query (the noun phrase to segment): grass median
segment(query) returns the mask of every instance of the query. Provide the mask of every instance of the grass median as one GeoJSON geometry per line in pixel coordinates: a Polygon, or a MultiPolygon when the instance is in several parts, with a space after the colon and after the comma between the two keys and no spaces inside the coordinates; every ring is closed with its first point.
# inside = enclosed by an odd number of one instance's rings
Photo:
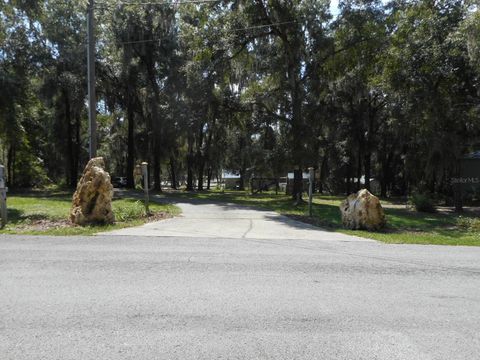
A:
{"type": "Polygon", "coordinates": [[[290,197],[282,194],[267,193],[252,195],[242,191],[210,192],[186,193],[177,193],[173,196],[219,201],[258,207],[264,209],[272,210],[300,221],[306,222],[324,229],[377,240],[387,243],[398,244],[421,244],[480,246],[480,233],[477,229],[464,226],[465,220],[479,220],[474,214],[459,215],[452,213],[421,213],[408,208],[398,202],[386,199],[381,200],[387,219],[387,226],[382,232],[372,232],[357,230],[347,230],[342,227],[339,206],[344,197],[321,195],[315,194],[313,202],[313,217],[308,217],[308,203],[294,206],[290,197]]]}
{"type": "Polygon", "coordinates": [[[112,207],[116,218],[116,223],[111,225],[74,226],[68,219],[71,207],[72,194],[68,192],[30,192],[19,194],[12,194],[7,198],[8,216],[8,224],[0,233],[7,234],[50,235],[91,235],[100,232],[141,225],[147,222],[171,217],[177,215],[181,212],[179,208],[170,204],[162,204],[151,202],[149,207],[151,214],[147,216],[142,202],[134,196],[115,197],[112,203],[112,207]]]}

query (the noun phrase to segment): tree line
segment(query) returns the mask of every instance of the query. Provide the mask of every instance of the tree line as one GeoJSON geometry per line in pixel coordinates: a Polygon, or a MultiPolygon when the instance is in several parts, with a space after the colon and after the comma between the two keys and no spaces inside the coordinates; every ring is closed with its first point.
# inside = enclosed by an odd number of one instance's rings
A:
{"type": "MultiPolygon", "coordinates": [[[[361,187],[370,188],[370,179],[378,180],[380,195],[402,195],[416,191],[452,195],[451,179],[458,170],[458,159],[464,154],[478,149],[480,129],[480,15],[474,2],[451,0],[344,0],[339,3],[338,13],[332,13],[329,0],[251,0],[119,2],[115,0],[96,0],[94,7],[96,22],[97,109],[99,154],[105,158],[112,174],[127,177],[128,186],[132,188],[134,167],[141,161],[149,161],[155,188],[161,190],[162,179],[177,187],[184,179],[187,190],[210,188],[211,180],[224,169],[240,172],[240,188],[253,176],[280,177],[294,171],[294,198],[301,194],[302,172],[311,165],[320,177],[319,190],[332,193],[349,193],[361,187]]],[[[88,2],[5,0],[0,7],[0,157],[7,170],[9,187],[40,186],[54,182],[74,187],[88,156],[86,41],[86,13],[88,2]]]]}

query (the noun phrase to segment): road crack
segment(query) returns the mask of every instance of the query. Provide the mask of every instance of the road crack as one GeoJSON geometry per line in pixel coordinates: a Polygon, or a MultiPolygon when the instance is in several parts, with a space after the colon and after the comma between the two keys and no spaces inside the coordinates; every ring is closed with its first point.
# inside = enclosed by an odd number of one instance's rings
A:
{"type": "Polygon", "coordinates": [[[249,227],[246,232],[242,235],[242,239],[245,239],[247,235],[253,228],[253,220],[251,219],[249,219],[249,227]]]}

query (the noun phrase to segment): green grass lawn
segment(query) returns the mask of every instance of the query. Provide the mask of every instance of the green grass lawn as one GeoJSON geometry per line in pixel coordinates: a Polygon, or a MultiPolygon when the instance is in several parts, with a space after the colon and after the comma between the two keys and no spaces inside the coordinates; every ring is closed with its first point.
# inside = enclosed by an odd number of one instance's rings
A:
{"type": "MultiPolygon", "coordinates": [[[[90,235],[99,232],[140,225],[150,220],[145,214],[143,203],[133,198],[114,199],[112,205],[116,218],[116,223],[112,225],[78,226],[72,226],[68,219],[71,206],[72,194],[67,192],[30,192],[30,193],[10,195],[7,200],[8,216],[8,224],[0,233],[9,234],[54,235],[90,235]]],[[[180,209],[174,205],[150,203],[150,211],[155,218],[174,216],[180,214],[180,209]]]]}
{"type": "MultiPolygon", "coordinates": [[[[213,191],[195,193],[178,192],[167,196],[178,198],[190,198],[228,202],[268,209],[329,230],[378,240],[387,243],[435,244],[442,245],[469,245],[480,246],[480,232],[459,226],[459,216],[452,214],[430,214],[420,213],[404,208],[385,208],[388,226],[381,232],[354,231],[342,229],[340,213],[338,206],[344,197],[318,195],[314,196],[313,217],[308,217],[308,204],[294,206],[290,197],[280,194],[267,193],[254,195],[239,191],[225,192],[213,191]]],[[[66,192],[31,192],[24,194],[13,194],[7,199],[9,218],[9,224],[0,233],[58,235],[90,235],[99,232],[140,225],[147,221],[142,203],[133,198],[114,199],[113,206],[117,221],[115,225],[79,227],[70,225],[68,219],[71,203],[71,194],[66,192]]],[[[155,213],[164,212],[168,217],[180,214],[180,209],[173,205],[151,203],[150,210],[155,213]]],[[[389,200],[382,200],[383,205],[399,204],[389,200]]]]}
{"type": "MultiPolygon", "coordinates": [[[[297,206],[292,206],[293,202],[289,196],[271,193],[251,195],[245,192],[237,191],[223,192],[213,191],[209,192],[189,193],[180,193],[173,196],[188,197],[194,197],[200,199],[209,199],[246,205],[256,206],[264,209],[268,209],[329,230],[378,240],[387,243],[431,244],[444,245],[461,245],[480,246],[480,232],[466,229],[458,226],[459,215],[438,213],[433,214],[421,213],[406,208],[385,208],[387,223],[386,229],[381,232],[372,232],[356,230],[347,230],[342,228],[339,204],[345,197],[319,195],[315,195],[313,207],[313,218],[308,217],[308,207],[307,203],[297,206]]],[[[399,204],[398,202],[389,200],[382,200],[383,205],[399,204]]]]}

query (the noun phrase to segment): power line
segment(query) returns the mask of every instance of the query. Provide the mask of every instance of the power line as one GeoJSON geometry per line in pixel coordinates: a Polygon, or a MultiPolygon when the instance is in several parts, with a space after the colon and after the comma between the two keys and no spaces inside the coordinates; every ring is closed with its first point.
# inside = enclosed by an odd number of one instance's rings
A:
{"type": "Polygon", "coordinates": [[[144,40],[137,40],[121,42],[113,42],[117,45],[125,45],[132,44],[149,43],[154,42],[161,41],[161,39],[146,39],[144,40]]]}
{"type": "Polygon", "coordinates": [[[171,6],[174,5],[195,4],[210,3],[219,2],[222,0],[184,0],[180,1],[170,1],[148,2],[133,2],[121,1],[114,3],[97,3],[94,8],[104,8],[113,7],[121,5],[126,6],[140,6],[151,5],[162,6],[167,5],[171,6]]]}
{"type": "MultiPolygon", "coordinates": [[[[235,32],[264,28],[274,26],[284,25],[296,23],[296,21],[288,21],[284,22],[280,22],[274,23],[255,26],[243,28],[232,29],[229,31],[235,31],[235,32]]],[[[162,39],[145,39],[143,40],[136,40],[123,42],[115,43],[118,45],[136,44],[141,43],[147,43],[159,41],[162,39]]]]}
{"type": "MultiPolygon", "coordinates": [[[[244,31],[254,29],[264,28],[272,26],[286,25],[290,24],[297,23],[297,21],[289,21],[285,22],[281,22],[261,25],[248,27],[244,28],[237,28],[229,31],[244,31]]],[[[46,47],[52,50],[60,50],[56,48],[59,47],[65,49],[70,49],[74,50],[88,46],[88,41],[83,41],[75,45],[63,45],[59,46],[58,44],[51,44],[46,47]]],[[[118,42],[112,41],[103,42],[104,44],[108,43],[112,43],[116,45],[123,45],[143,43],[149,43],[163,40],[160,37],[155,39],[142,39],[122,42],[118,42]]]]}
{"type": "MultiPolygon", "coordinates": [[[[161,6],[166,5],[174,5],[193,4],[212,3],[219,2],[222,0],[182,0],[178,1],[168,1],[146,2],[137,2],[119,1],[114,4],[100,3],[96,3],[95,7],[103,6],[108,7],[116,6],[121,5],[134,5],[138,6],[151,5],[157,5],[161,6]]],[[[228,31],[236,32],[264,28],[274,26],[284,25],[296,23],[296,21],[283,21],[285,22],[280,22],[268,24],[254,26],[243,28],[232,29],[228,31]]],[[[135,40],[115,43],[118,45],[139,44],[142,43],[150,43],[160,41],[160,39],[146,39],[142,40],[135,40]]]]}
{"type": "Polygon", "coordinates": [[[241,28],[233,29],[230,31],[241,31],[246,30],[255,29],[273,26],[283,25],[296,23],[298,22],[293,20],[291,21],[287,21],[274,23],[261,25],[244,28],[241,28]]]}

